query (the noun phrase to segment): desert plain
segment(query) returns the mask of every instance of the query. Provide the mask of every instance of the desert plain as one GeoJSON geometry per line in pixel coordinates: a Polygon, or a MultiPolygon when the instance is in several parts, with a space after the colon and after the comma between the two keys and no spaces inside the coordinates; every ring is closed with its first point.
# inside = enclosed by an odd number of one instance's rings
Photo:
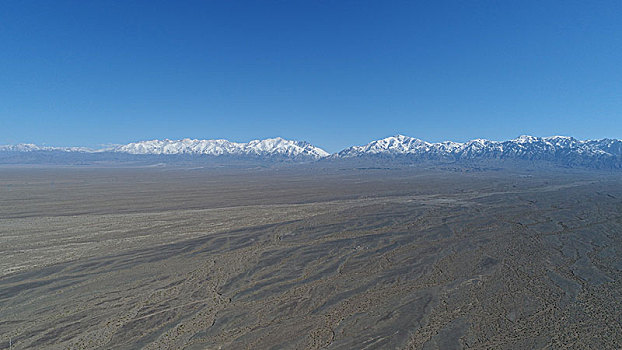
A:
{"type": "Polygon", "coordinates": [[[282,167],[232,168],[150,167],[137,168],[7,167],[0,169],[0,349],[622,349],[622,176],[620,172],[556,170],[495,170],[424,168],[282,167]]]}

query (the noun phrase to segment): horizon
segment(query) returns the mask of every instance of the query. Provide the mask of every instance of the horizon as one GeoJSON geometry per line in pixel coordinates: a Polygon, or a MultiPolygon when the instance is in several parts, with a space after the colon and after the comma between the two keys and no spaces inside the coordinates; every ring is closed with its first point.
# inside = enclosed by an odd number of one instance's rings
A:
{"type": "Polygon", "coordinates": [[[621,139],[610,138],[588,139],[581,139],[568,135],[537,136],[524,134],[508,139],[492,139],[476,138],[464,141],[445,140],[441,141],[430,141],[401,133],[396,134],[372,140],[363,144],[355,144],[336,150],[329,150],[322,146],[315,144],[304,139],[296,139],[279,136],[264,138],[255,138],[245,141],[231,140],[223,138],[208,139],[192,138],[171,139],[171,138],[140,140],[130,142],[126,144],[109,143],[94,146],[72,145],[52,145],[29,143],[5,144],[0,144],[0,147],[25,145],[26,146],[46,147],[55,148],[66,148],[87,149],[90,151],[101,151],[124,145],[158,141],[163,142],[168,141],[172,142],[193,141],[224,141],[239,144],[247,144],[256,141],[280,140],[298,142],[305,142],[330,154],[335,154],[353,147],[362,147],[374,142],[391,138],[401,137],[400,136],[414,139],[431,144],[439,144],[449,142],[460,144],[465,144],[480,140],[500,143],[519,140],[524,137],[532,137],[538,139],[569,138],[579,141],[618,140],[616,141],[622,141],[621,139]]]}
{"type": "Polygon", "coordinates": [[[0,4],[0,40],[4,48],[0,63],[4,89],[0,93],[0,144],[28,143],[54,147],[94,147],[156,139],[225,139],[234,141],[271,138],[280,135],[288,139],[303,140],[331,152],[401,133],[430,142],[467,142],[474,139],[507,140],[522,135],[569,135],[577,139],[622,139],[622,65],[622,22],[617,14],[622,13],[622,2],[608,1],[593,4],[527,1],[516,4],[488,2],[466,3],[449,1],[429,4],[371,1],[262,3],[246,2],[130,3],[65,1],[57,3],[17,2],[0,4]]]}

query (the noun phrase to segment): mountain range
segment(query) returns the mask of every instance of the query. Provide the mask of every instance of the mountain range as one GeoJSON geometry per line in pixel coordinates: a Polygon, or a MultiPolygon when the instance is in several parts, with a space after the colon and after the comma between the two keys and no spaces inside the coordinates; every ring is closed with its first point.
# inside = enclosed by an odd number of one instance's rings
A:
{"type": "Polygon", "coordinates": [[[118,160],[161,159],[187,158],[208,160],[213,159],[235,159],[259,161],[314,162],[366,161],[383,162],[396,162],[414,164],[425,162],[446,163],[455,163],[526,162],[571,167],[622,169],[622,141],[617,139],[579,140],[566,136],[536,137],[524,135],[512,140],[498,141],[479,139],[461,143],[449,141],[434,143],[403,135],[395,135],[360,146],[353,146],[331,155],[322,149],[307,142],[288,140],[279,137],[242,143],[225,140],[200,140],[194,139],[172,140],[156,140],[144,141],[95,149],[80,147],[53,147],[24,144],[0,146],[0,163],[36,163],[51,159],[62,162],[65,157],[75,162],[81,159],[91,163],[100,160],[118,160]]]}

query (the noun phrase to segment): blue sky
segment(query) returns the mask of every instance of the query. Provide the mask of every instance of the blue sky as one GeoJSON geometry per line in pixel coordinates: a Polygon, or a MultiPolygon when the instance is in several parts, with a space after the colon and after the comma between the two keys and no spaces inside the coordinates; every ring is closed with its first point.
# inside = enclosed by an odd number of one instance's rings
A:
{"type": "Polygon", "coordinates": [[[351,1],[27,1],[0,1],[0,144],[26,142],[62,146],[91,146],[158,138],[223,138],[239,141],[278,136],[306,140],[330,151],[399,133],[431,141],[463,141],[475,138],[508,139],[523,134],[542,136],[560,134],[583,138],[622,137],[622,1],[351,1]]]}

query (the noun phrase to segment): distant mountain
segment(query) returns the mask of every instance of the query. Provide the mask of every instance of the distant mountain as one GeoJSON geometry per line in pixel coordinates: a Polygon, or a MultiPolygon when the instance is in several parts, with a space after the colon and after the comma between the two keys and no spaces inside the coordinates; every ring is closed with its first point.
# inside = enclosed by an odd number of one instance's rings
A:
{"type": "Polygon", "coordinates": [[[536,137],[523,135],[515,139],[506,141],[494,141],[478,139],[462,143],[448,141],[437,143],[431,143],[403,135],[397,135],[371,142],[363,146],[353,146],[331,156],[332,160],[343,159],[396,159],[412,162],[422,161],[465,162],[488,161],[520,161],[543,162],[572,167],[609,168],[622,168],[622,141],[611,139],[581,141],[568,136],[536,137]]]}
{"type": "Polygon", "coordinates": [[[326,151],[303,141],[293,141],[278,137],[261,140],[254,140],[247,143],[239,143],[226,140],[197,140],[193,139],[173,140],[154,140],[137,142],[98,149],[93,149],[81,147],[57,147],[39,146],[32,144],[24,144],[0,146],[0,163],[18,163],[22,161],[29,163],[45,162],[62,163],[66,160],[72,163],[84,161],[92,162],[99,161],[133,161],[186,160],[209,159],[219,158],[233,160],[274,161],[280,160],[291,161],[312,161],[330,155],[326,151]]]}
{"type": "Polygon", "coordinates": [[[303,141],[293,141],[278,137],[261,140],[254,140],[247,143],[238,143],[225,140],[197,140],[193,139],[173,140],[157,140],[137,142],[115,147],[112,151],[117,152],[133,154],[188,154],[218,156],[225,156],[283,157],[294,159],[318,159],[330,155],[327,152],[320,148],[303,141]]]}
{"type": "Polygon", "coordinates": [[[94,150],[89,148],[81,147],[60,147],[40,146],[33,144],[18,144],[16,145],[0,145],[0,152],[32,152],[51,151],[74,152],[97,152],[94,150]]]}
{"type": "Polygon", "coordinates": [[[0,146],[0,164],[38,163],[85,164],[113,162],[137,162],[141,163],[214,161],[225,165],[235,161],[270,162],[276,161],[297,162],[310,162],[322,160],[322,164],[351,162],[398,162],[402,164],[416,164],[424,162],[460,164],[526,164],[524,163],[587,168],[622,169],[622,141],[613,139],[589,140],[583,141],[565,136],[539,137],[523,136],[507,141],[494,141],[478,139],[462,143],[448,141],[437,143],[431,143],[403,135],[397,135],[371,142],[362,146],[353,146],[331,155],[320,148],[303,141],[294,141],[281,138],[272,138],[241,143],[224,140],[200,140],[192,139],[143,141],[97,149],[78,147],[51,147],[26,144],[0,146]]]}

